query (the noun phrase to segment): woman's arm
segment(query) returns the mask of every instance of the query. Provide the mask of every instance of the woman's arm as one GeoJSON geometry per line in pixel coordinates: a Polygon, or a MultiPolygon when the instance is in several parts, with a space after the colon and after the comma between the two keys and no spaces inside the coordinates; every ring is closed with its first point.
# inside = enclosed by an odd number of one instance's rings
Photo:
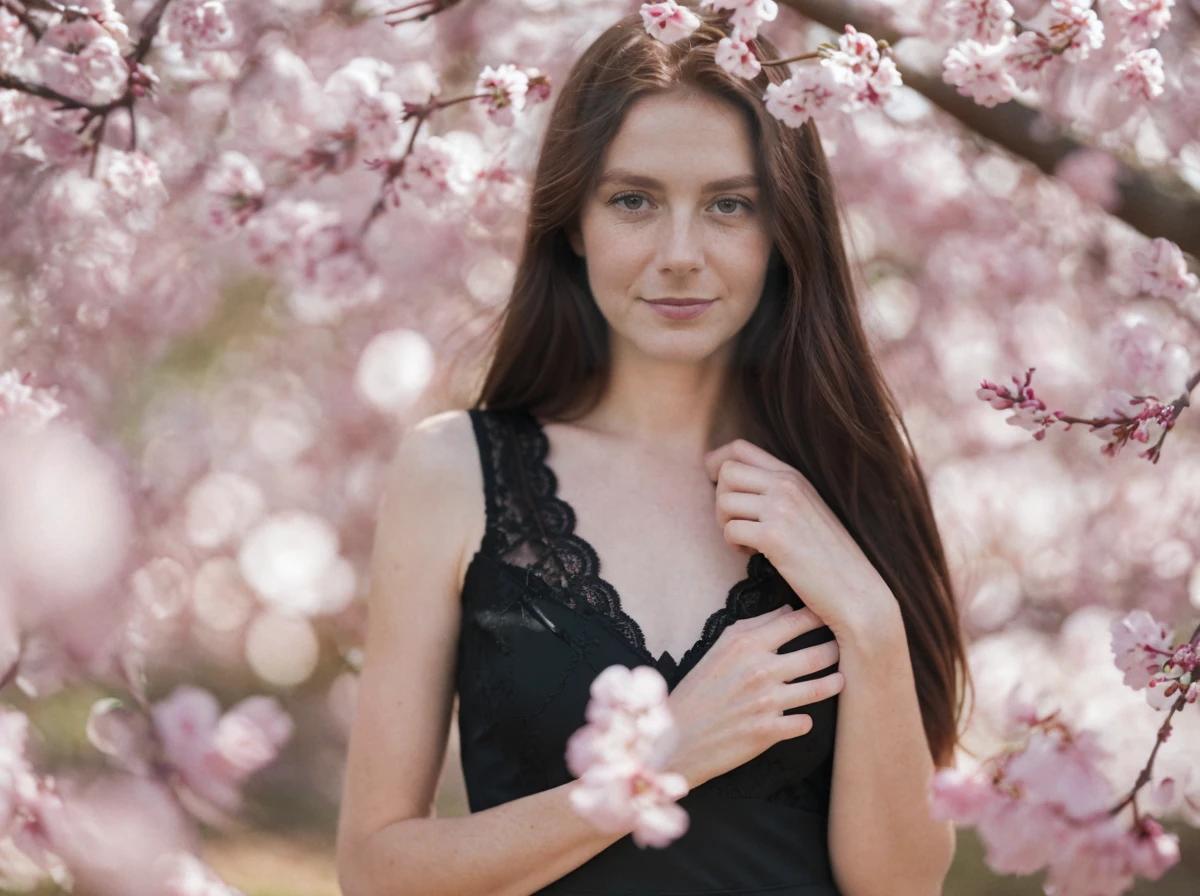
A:
{"type": "Polygon", "coordinates": [[[829,849],[836,880],[846,896],[939,896],[956,847],[954,823],[932,819],[927,798],[935,768],[923,727],[903,622],[897,606],[895,613],[880,617],[839,637],[839,668],[846,680],[839,698],[829,825],[829,849]]]}
{"type": "Polygon", "coordinates": [[[343,855],[339,863],[339,881],[346,896],[527,896],[567,874],[629,832],[606,834],[599,832],[574,811],[568,802],[569,792],[580,783],[571,782],[463,817],[406,819],[386,826],[343,855]]]}
{"type": "Polygon", "coordinates": [[[383,483],[372,553],[363,667],[358,682],[337,833],[337,876],[345,896],[486,896],[531,893],[569,872],[622,836],[602,834],[576,815],[567,798],[573,782],[461,818],[429,818],[444,760],[453,704],[455,668],[461,613],[461,564],[472,532],[481,531],[484,511],[482,474],[470,419],[463,411],[451,411],[428,418],[404,433],[383,483]]]}

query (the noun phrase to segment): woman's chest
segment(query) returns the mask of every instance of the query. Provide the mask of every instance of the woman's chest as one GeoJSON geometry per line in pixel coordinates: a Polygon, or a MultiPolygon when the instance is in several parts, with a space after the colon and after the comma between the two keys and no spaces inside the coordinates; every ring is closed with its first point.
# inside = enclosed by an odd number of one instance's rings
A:
{"type": "Polygon", "coordinates": [[[733,586],[746,577],[749,554],[726,541],[717,515],[714,486],[702,475],[670,474],[645,464],[610,469],[607,473],[585,466],[560,472],[559,494],[573,509],[577,521],[573,533],[593,550],[598,561],[598,573],[619,596],[621,609],[639,624],[648,650],[656,657],[666,650],[678,660],[695,642],[709,617],[726,603],[733,586]]]}

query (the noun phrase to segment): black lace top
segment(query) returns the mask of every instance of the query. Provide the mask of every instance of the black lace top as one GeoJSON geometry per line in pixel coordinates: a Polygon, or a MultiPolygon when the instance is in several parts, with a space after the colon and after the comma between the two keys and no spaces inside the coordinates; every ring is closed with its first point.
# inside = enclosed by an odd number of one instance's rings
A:
{"type": "MultiPolygon", "coordinates": [[[[571,781],[564,756],[569,735],[583,725],[591,680],[610,664],[655,666],[673,689],[734,620],[763,613],[783,604],[804,605],[761,552],[748,558],[746,576],[730,588],[725,605],[711,614],[695,644],[677,661],[669,652],[652,657],[637,621],[623,611],[616,589],[601,577],[596,550],[574,533],[575,511],[557,495],[557,480],[546,460],[549,443],[539,420],[531,412],[471,409],[470,414],[482,463],[487,519],[485,535],[466,572],[456,676],[461,759],[472,813],[571,781]]],[[[750,761],[693,789],[679,803],[690,814],[688,832],[664,848],[639,848],[628,834],[539,893],[618,896],[682,896],[686,894],[749,894],[838,896],[827,855],[827,826],[837,702],[837,696],[787,711],[811,714],[814,725],[808,734],[779,742],[750,761]]],[[[784,652],[833,639],[829,627],[820,627],[782,646],[784,652]]],[[[804,678],[829,675],[834,665],[804,678]]]]}

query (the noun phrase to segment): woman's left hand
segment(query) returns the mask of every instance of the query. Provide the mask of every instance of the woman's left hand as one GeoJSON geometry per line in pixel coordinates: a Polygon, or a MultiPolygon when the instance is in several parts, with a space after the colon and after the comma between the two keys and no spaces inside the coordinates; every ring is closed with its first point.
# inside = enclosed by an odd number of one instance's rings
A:
{"type": "Polygon", "coordinates": [[[704,460],[709,479],[716,484],[716,514],[727,541],[750,552],[761,551],[802,600],[835,634],[857,632],[872,619],[887,619],[898,610],[894,595],[855,541],[804,475],[757,445],[738,438],[707,453],[704,460]]]}

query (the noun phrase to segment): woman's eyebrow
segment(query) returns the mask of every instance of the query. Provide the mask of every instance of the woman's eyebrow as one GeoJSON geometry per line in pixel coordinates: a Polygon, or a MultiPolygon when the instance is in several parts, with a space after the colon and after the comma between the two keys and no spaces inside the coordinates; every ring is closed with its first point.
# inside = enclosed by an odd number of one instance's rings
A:
{"type": "MultiPolygon", "coordinates": [[[[624,183],[651,188],[657,188],[661,189],[664,185],[656,179],[621,168],[615,168],[603,173],[597,182],[597,186],[609,183],[624,183]]],[[[710,191],[743,188],[757,188],[759,184],[758,177],[748,174],[716,180],[703,185],[702,191],[710,191]]]]}

